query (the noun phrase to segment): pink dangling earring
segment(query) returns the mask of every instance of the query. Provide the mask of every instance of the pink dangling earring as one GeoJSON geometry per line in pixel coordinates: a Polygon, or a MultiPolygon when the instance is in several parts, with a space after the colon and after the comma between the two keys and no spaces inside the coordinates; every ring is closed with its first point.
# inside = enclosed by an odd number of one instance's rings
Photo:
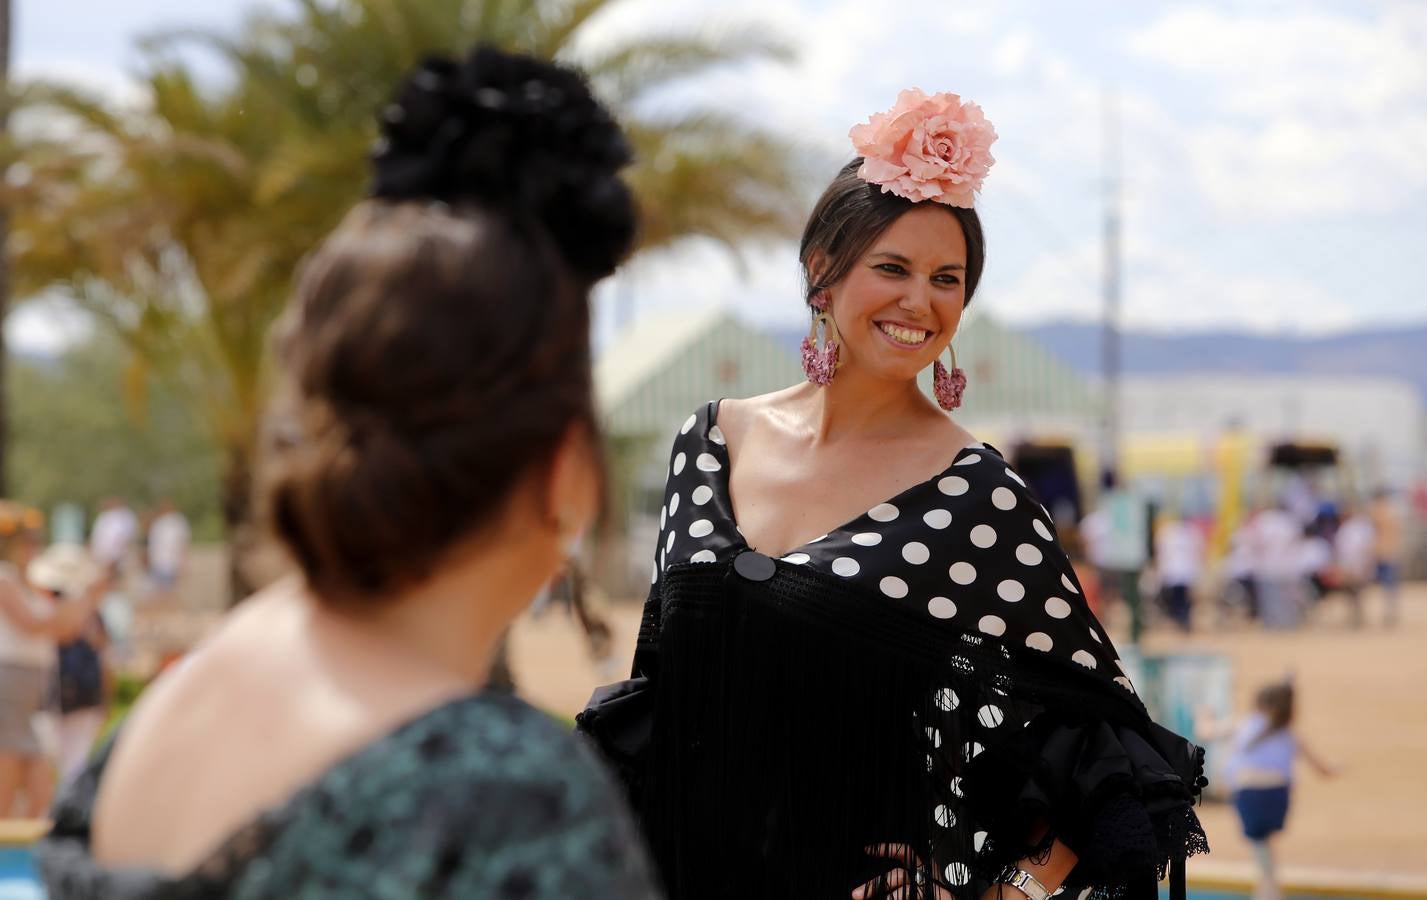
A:
{"type": "Polygon", "coordinates": [[[826,290],[820,290],[811,297],[810,304],[815,311],[808,336],[802,341],[801,350],[802,365],[809,382],[824,387],[830,383],[840,363],[840,340],[835,323],[828,309],[828,298],[826,290]],[[820,323],[822,327],[822,350],[817,347],[818,331],[820,323]]]}
{"type": "Polygon", "coordinates": [[[946,411],[954,411],[962,405],[963,399],[967,384],[967,378],[964,370],[957,366],[954,347],[949,345],[952,358],[952,369],[949,374],[939,357],[934,363],[933,372],[933,390],[939,405],[946,411]]]}

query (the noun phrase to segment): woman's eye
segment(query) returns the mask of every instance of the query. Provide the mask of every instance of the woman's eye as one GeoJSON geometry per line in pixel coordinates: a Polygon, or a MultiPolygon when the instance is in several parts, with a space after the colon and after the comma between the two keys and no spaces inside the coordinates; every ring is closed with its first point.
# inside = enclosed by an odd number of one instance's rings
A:
{"type": "Polygon", "coordinates": [[[889,263],[885,263],[877,265],[878,269],[891,274],[904,274],[905,270],[900,265],[889,263]]]}
{"type": "Polygon", "coordinates": [[[960,282],[959,277],[951,275],[946,275],[944,276],[938,276],[935,280],[944,285],[949,286],[957,286],[960,282]]]}

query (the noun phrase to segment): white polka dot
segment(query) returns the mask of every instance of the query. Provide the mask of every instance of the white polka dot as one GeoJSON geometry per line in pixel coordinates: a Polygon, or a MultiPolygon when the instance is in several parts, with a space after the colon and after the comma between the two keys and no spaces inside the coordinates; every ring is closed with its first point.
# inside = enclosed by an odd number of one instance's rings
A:
{"type": "Polygon", "coordinates": [[[825,534],[812,539],[806,543],[813,544],[818,543],[826,539],[829,535],[825,534]]]}
{"type": "Polygon", "coordinates": [[[1088,629],[1091,637],[1098,643],[1103,643],[1103,640],[1097,631],[1092,627],[1088,629]]]}
{"type": "Polygon", "coordinates": [[[1016,550],[1016,558],[1023,564],[1029,566],[1037,565],[1043,561],[1043,554],[1039,549],[1032,545],[1027,543],[1021,543],[1016,550]]]}
{"type": "Polygon", "coordinates": [[[905,561],[914,565],[920,565],[926,563],[930,557],[929,549],[923,544],[919,542],[909,542],[903,547],[902,554],[905,561]]]}
{"type": "Polygon", "coordinates": [[[958,776],[952,778],[949,785],[951,793],[955,796],[960,797],[964,796],[961,784],[961,778],[958,776]]]}
{"type": "Polygon", "coordinates": [[[1007,476],[1017,483],[1024,487],[1027,485],[1022,478],[1014,471],[1009,466],[1006,470],[1007,476]]]}
{"type": "Polygon", "coordinates": [[[940,731],[932,727],[927,727],[925,731],[927,738],[932,744],[933,748],[940,748],[942,741],[940,731]]]}
{"type": "Polygon", "coordinates": [[[718,425],[714,425],[709,431],[708,436],[709,440],[714,443],[720,445],[726,445],[726,438],[718,425]]]}
{"type": "Polygon", "coordinates": [[[973,454],[959,460],[954,464],[957,466],[967,466],[977,464],[980,460],[979,455],[973,454]]]}
{"type": "Polygon", "coordinates": [[[680,430],[680,434],[687,434],[693,427],[696,423],[697,419],[697,415],[695,414],[688,417],[683,424],[680,430]]]}
{"type": "Polygon", "coordinates": [[[952,520],[952,516],[949,511],[942,509],[934,509],[924,514],[923,518],[924,522],[931,528],[939,530],[944,529],[949,526],[952,520]]]}
{"type": "Polygon", "coordinates": [[[661,550],[659,563],[661,569],[667,570],[667,560],[665,551],[661,550]]]}
{"type": "Polygon", "coordinates": [[[667,506],[661,508],[661,513],[659,523],[660,530],[662,530],[666,527],[667,517],[667,506]]]}
{"type": "Polygon", "coordinates": [[[894,599],[901,599],[907,596],[909,589],[907,583],[903,580],[894,576],[887,576],[882,579],[880,583],[880,589],[886,595],[894,599]]]}
{"type": "Polygon", "coordinates": [[[708,453],[700,453],[697,458],[695,465],[699,470],[707,472],[716,472],[721,470],[721,465],[717,459],[712,455],[708,453]]]}
{"type": "Polygon", "coordinates": [[[1051,597],[1045,601],[1045,610],[1048,615],[1056,619],[1066,619],[1071,613],[1071,607],[1069,603],[1063,599],[1058,597],[1051,597]]]}
{"type": "Polygon", "coordinates": [[[969,489],[969,482],[965,478],[958,476],[947,476],[940,479],[938,483],[938,489],[944,494],[950,496],[958,496],[966,493],[969,489]]]}
{"type": "Polygon", "coordinates": [[[974,851],[980,853],[988,836],[988,832],[984,831],[978,831],[974,833],[973,840],[974,851]]]}
{"type": "Polygon", "coordinates": [[[977,718],[982,727],[990,729],[998,727],[1003,723],[1005,716],[1003,711],[998,707],[991,704],[987,704],[978,710],[977,718]]]}
{"type": "Polygon", "coordinates": [[[928,609],[931,615],[940,619],[949,619],[955,616],[957,609],[954,603],[949,598],[943,597],[932,597],[928,603],[928,609]]]}
{"type": "Polygon", "coordinates": [[[668,534],[665,549],[666,552],[672,551],[675,540],[675,533],[671,530],[668,534]]]}
{"type": "Polygon", "coordinates": [[[1007,602],[1018,602],[1024,598],[1026,592],[1024,587],[1019,581],[1009,579],[1001,581],[996,590],[1001,599],[1007,602]]]}
{"type": "Polygon", "coordinates": [[[963,751],[963,758],[969,761],[984,751],[984,747],[981,743],[972,741],[965,744],[963,751]]]}
{"type": "Polygon", "coordinates": [[[859,546],[872,547],[879,545],[883,537],[879,534],[871,532],[863,532],[852,536],[851,541],[859,546]]]}
{"type": "Polygon", "coordinates": [[[712,533],[713,529],[713,525],[711,521],[707,519],[701,519],[693,522],[689,528],[689,536],[696,538],[702,538],[712,533]]]}
{"type": "Polygon", "coordinates": [[[868,512],[868,516],[875,521],[884,523],[894,521],[899,515],[899,510],[894,505],[887,503],[883,503],[874,507],[868,512]]]}
{"type": "Polygon", "coordinates": [[[998,616],[990,615],[982,617],[978,624],[979,630],[986,634],[993,636],[998,636],[1003,635],[1006,629],[1006,622],[998,616]]]}
{"type": "Polygon", "coordinates": [[[955,826],[957,820],[955,815],[946,805],[938,805],[934,811],[934,818],[937,824],[943,828],[951,828],[955,826]]]}
{"type": "Polygon", "coordinates": [[[997,539],[997,534],[994,528],[985,524],[974,526],[970,533],[970,539],[973,545],[982,549],[987,549],[994,545],[997,539]]]}
{"type": "Polygon", "coordinates": [[[957,709],[960,703],[958,695],[951,688],[944,688],[939,690],[935,698],[935,702],[939,709],[943,711],[951,711],[957,709]]]}
{"type": "Polygon", "coordinates": [[[860,566],[856,560],[846,557],[839,557],[833,561],[831,568],[833,572],[839,576],[850,577],[857,575],[860,571],[860,566]]]}
{"type": "Polygon", "coordinates": [[[1091,669],[1096,668],[1097,663],[1095,657],[1087,651],[1081,650],[1075,652],[1072,656],[1072,661],[1091,669]]]}
{"type": "Polygon", "coordinates": [[[706,549],[696,552],[691,558],[691,562],[698,563],[711,563],[716,562],[716,554],[711,550],[706,549]]]}
{"type": "Polygon", "coordinates": [[[1035,632],[1028,636],[1026,642],[1026,646],[1032,649],[1044,652],[1049,652],[1053,646],[1053,642],[1050,636],[1042,632],[1035,632]]]}
{"type": "Polygon", "coordinates": [[[992,504],[1002,511],[1009,511],[1015,507],[1017,500],[1015,493],[1009,489],[1004,487],[997,487],[992,494],[992,504]]]}
{"type": "Polygon", "coordinates": [[[704,505],[712,498],[713,490],[708,486],[702,485],[694,489],[691,495],[692,502],[696,505],[704,505]]]}
{"type": "Polygon", "coordinates": [[[946,881],[953,886],[964,886],[970,879],[970,871],[967,865],[960,863],[952,863],[947,865],[943,873],[946,881]]]}
{"type": "Polygon", "coordinates": [[[1066,589],[1075,594],[1079,594],[1080,592],[1068,574],[1062,574],[1061,578],[1062,582],[1066,589]]]}
{"type": "Polygon", "coordinates": [[[679,493],[674,493],[671,498],[669,505],[669,513],[671,516],[675,514],[679,506],[680,500],[679,493]]]}
{"type": "Polygon", "coordinates": [[[1123,676],[1118,676],[1113,679],[1113,681],[1132,693],[1135,693],[1133,686],[1129,679],[1123,676]]]}
{"type": "Polygon", "coordinates": [[[810,562],[810,556],[805,553],[793,553],[782,558],[785,562],[797,565],[802,565],[810,562]]]}
{"type": "Polygon", "coordinates": [[[1041,519],[1037,518],[1033,520],[1033,526],[1038,535],[1043,539],[1049,541],[1053,540],[1053,535],[1051,531],[1041,519]]]}
{"type": "Polygon", "coordinates": [[[659,567],[656,561],[652,566],[651,584],[657,583],[659,571],[659,567]]]}
{"type": "Polygon", "coordinates": [[[687,458],[685,452],[680,452],[674,458],[672,466],[672,471],[675,476],[681,474],[686,464],[687,458]]]}
{"type": "Polygon", "coordinates": [[[952,581],[960,585],[968,585],[974,582],[976,578],[976,570],[972,564],[962,561],[952,565],[949,570],[949,576],[952,581]]]}

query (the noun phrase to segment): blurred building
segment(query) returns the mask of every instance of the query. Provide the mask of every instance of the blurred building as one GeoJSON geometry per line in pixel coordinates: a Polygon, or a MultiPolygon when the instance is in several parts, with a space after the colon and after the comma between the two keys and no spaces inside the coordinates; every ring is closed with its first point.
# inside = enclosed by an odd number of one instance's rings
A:
{"type": "Polygon", "coordinates": [[[1121,410],[1127,435],[1188,434],[1207,440],[1235,428],[1265,443],[1305,441],[1334,446],[1352,470],[1359,491],[1383,485],[1403,487],[1424,474],[1424,453],[1427,449],[1427,415],[1418,391],[1408,382],[1385,378],[1308,375],[1230,375],[1196,374],[1167,376],[1128,376],[1123,381],[1121,410]]]}

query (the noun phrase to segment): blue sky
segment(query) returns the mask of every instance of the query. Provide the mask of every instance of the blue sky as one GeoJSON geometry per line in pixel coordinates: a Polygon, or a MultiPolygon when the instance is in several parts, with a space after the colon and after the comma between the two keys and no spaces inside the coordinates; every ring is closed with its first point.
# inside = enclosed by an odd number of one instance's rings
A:
{"type": "MultiPolygon", "coordinates": [[[[1094,317],[1099,311],[1104,96],[1117,97],[1123,179],[1125,320],[1164,331],[1239,326],[1264,331],[1319,332],[1427,318],[1427,4],[1413,0],[1257,0],[1243,3],[1022,0],[970,3],[948,0],[626,0],[587,35],[593,44],[624,32],[760,23],[800,48],[795,64],[734,67],[687,86],[664,101],[730,107],[798,140],[805,150],[812,193],[851,154],[846,129],[893,103],[900,87],[955,91],[982,104],[1001,136],[981,201],[990,253],[978,309],[1010,322],[1094,317]]],[[[19,74],[73,78],[117,92],[140,61],[132,46],[139,35],[181,26],[234,28],[249,3],[180,0],[18,0],[16,55],[19,74]]],[[[783,324],[802,322],[794,246],[778,243],[749,249],[742,272],[711,247],[698,245],[636,262],[603,295],[628,297],[639,315],[707,303],[730,304],[755,320],[783,324]]],[[[56,332],[38,311],[19,323],[27,339],[56,332]]],[[[609,331],[613,304],[605,302],[601,323],[609,331]]]]}

